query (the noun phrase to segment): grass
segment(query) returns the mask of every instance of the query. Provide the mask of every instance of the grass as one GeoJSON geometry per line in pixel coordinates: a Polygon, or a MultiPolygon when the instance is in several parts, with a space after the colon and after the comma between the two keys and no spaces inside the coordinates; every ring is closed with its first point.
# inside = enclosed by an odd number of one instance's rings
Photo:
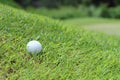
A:
{"type": "Polygon", "coordinates": [[[120,23],[118,22],[114,22],[116,23],[105,23],[92,25],[86,26],[88,25],[84,26],[86,29],[88,29],[92,30],[106,33],[112,35],[120,35],[120,23]]]}
{"type": "MultiPolygon", "coordinates": [[[[62,6],[59,8],[53,9],[55,8],[49,9],[44,7],[40,8],[34,8],[30,6],[29,6],[24,10],[27,12],[34,14],[42,15],[56,19],[65,19],[69,18],[82,17],[87,16],[87,12],[86,14],[87,11],[82,12],[84,11],[82,11],[84,7],[81,6],[81,7],[76,8],[72,6],[63,6],[62,8],[62,6]]],[[[0,3],[11,6],[15,8],[21,9],[23,7],[19,7],[21,6],[17,4],[13,1],[15,0],[10,0],[8,1],[4,0],[0,0],[0,3]]],[[[85,8],[84,10],[86,10],[85,8]]]]}
{"type": "Polygon", "coordinates": [[[63,7],[62,7],[54,9],[55,8],[51,9],[43,8],[39,8],[35,9],[37,8],[33,8],[31,7],[27,8],[27,12],[33,13],[36,14],[43,15],[56,19],[67,19],[79,17],[84,17],[88,15],[84,12],[82,12],[82,8],[80,7],[81,8],[77,8],[70,6],[65,6],[63,7]]]}
{"type": "Polygon", "coordinates": [[[120,75],[120,39],[119,37],[109,36],[102,34],[101,34],[78,28],[75,29],[71,28],[76,26],[71,27],[59,21],[54,20],[46,17],[28,13],[21,10],[17,10],[8,6],[7,6],[0,4],[0,23],[1,21],[0,28],[0,79],[2,80],[6,79],[7,80],[57,80],[110,80],[119,80],[120,78],[119,73],[120,75]],[[26,50],[26,45],[29,40],[36,40],[40,41],[43,46],[43,49],[41,53],[37,55],[30,55],[26,50]]]}
{"type": "Polygon", "coordinates": [[[1,2],[2,4],[11,6],[15,8],[21,8],[19,5],[14,2],[14,0],[0,0],[0,4],[1,2]]]}
{"type": "Polygon", "coordinates": [[[63,20],[63,22],[68,24],[77,26],[81,26],[92,25],[97,24],[108,23],[112,23],[119,22],[120,20],[119,19],[115,19],[101,18],[87,17],[85,18],[79,18],[69,19],[63,20]],[[70,23],[71,23],[72,24],[70,24],[70,23]]]}
{"type": "Polygon", "coordinates": [[[120,35],[120,29],[119,31],[120,27],[119,28],[120,24],[120,20],[118,19],[110,19],[104,18],[106,19],[100,18],[79,18],[75,19],[71,19],[63,20],[63,22],[74,26],[78,26],[76,27],[81,29],[81,26],[87,29],[92,30],[99,32],[108,33],[106,34],[115,35],[120,35]]]}

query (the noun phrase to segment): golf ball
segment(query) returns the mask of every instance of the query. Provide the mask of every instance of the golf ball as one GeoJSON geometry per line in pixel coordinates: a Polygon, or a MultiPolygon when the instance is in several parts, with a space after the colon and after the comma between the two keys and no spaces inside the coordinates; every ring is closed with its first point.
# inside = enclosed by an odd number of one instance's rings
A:
{"type": "Polygon", "coordinates": [[[32,53],[36,53],[36,54],[41,52],[42,48],[42,47],[41,43],[35,40],[28,42],[27,47],[28,52],[32,53]]]}

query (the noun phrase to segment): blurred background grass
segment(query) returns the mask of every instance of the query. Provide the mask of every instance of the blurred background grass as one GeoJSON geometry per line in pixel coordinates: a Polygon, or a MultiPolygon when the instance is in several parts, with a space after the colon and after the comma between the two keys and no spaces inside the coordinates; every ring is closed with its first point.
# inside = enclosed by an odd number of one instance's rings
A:
{"type": "Polygon", "coordinates": [[[1,3],[13,6],[13,7],[22,8],[27,11],[32,13],[39,14],[51,17],[57,19],[67,19],[71,18],[86,17],[95,17],[112,18],[118,18],[119,20],[120,16],[120,0],[10,0],[6,1],[4,0],[0,0],[1,3]],[[17,3],[18,5],[15,4],[17,3]]]}

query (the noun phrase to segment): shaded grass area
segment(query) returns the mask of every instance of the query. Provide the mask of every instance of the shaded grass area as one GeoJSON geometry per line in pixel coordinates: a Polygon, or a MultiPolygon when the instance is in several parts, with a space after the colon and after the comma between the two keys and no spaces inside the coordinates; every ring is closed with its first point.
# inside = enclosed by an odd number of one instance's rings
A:
{"type": "Polygon", "coordinates": [[[1,3],[5,5],[8,5],[15,8],[22,8],[13,0],[0,0],[0,4],[1,3]]]}
{"type": "Polygon", "coordinates": [[[120,6],[112,7],[113,8],[108,8],[104,5],[98,6],[99,7],[94,6],[90,5],[92,6],[86,6],[82,4],[82,5],[77,6],[79,7],[67,6],[62,6],[58,8],[49,9],[47,8],[39,8],[35,9],[37,8],[33,8],[31,7],[27,8],[27,11],[33,13],[43,15],[48,16],[52,18],[59,19],[63,19],[61,20],[66,19],[76,18],[87,17],[91,17],[102,18],[100,17],[105,18],[115,19],[113,18],[119,19],[120,17],[120,6]]]}
{"type": "Polygon", "coordinates": [[[78,8],[71,6],[65,6],[63,7],[50,9],[46,8],[42,7],[44,8],[34,8],[30,7],[26,9],[28,10],[25,11],[32,13],[40,15],[44,15],[55,19],[61,19],[61,20],[74,18],[79,17],[83,17],[87,16],[87,11],[82,12],[82,7],[78,8]]]}
{"type": "MultiPolygon", "coordinates": [[[[8,79],[12,80],[16,79],[25,80],[35,80],[33,79],[40,80],[38,79],[47,80],[65,80],[69,79],[76,80],[82,79],[80,80],[104,80],[108,79],[115,80],[119,80],[120,78],[119,73],[120,75],[120,46],[117,44],[120,44],[120,39],[117,37],[109,36],[101,34],[96,33],[82,29],[83,28],[79,29],[78,28],[74,29],[72,27],[68,26],[61,22],[42,16],[27,13],[23,11],[14,9],[7,6],[2,6],[4,5],[0,4],[0,23],[1,21],[0,28],[0,79],[8,79]],[[38,55],[33,55],[31,56],[26,50],[26,45],[28,41],[32,40],[36,40],[40,41],[43,46],[43,48],[42,52],[38,55]]],[[[70,25],[74,27],[76,26],[70,25]]]]}
{"type": "MultiPolygon", "coordinates": [[[[88,17],[96,17],[97,19],[97,17],[101,18],[99,17],[108,18],[114,18],[119,19],[120,17],[120,13],[119,15],[120,11],[120,6],[113,7],[111,8],[107,8],[107,6],[105,5],[101,5],[97,7],[93,5],[87,6],[83,5],[85,4],[81,4],[77,7],[76,5],[76,7],[70,6],[61,6],[57,8],[49,8],[43,7],[37,8],[33,8],[32,5],[30,7],[29,2],[31,0],[28,0],[24,2],[23,0],[24,3],[20,3],[23,5],[25,11],[27,11],[27,12],[36,14],[41,15],[47,16],[55,19],[62,19],[60,20],[69,19],[75,18],[88,17]],[[27,4],[28,2],[28,6],[27,4]]],[[[19,4],[18,6],[18,4],[13,1],[15,0],[7,0],[9,1],[4,0],[0,0],[0,3],[11,6],[15,8],[21,8],[19,4]]]]}

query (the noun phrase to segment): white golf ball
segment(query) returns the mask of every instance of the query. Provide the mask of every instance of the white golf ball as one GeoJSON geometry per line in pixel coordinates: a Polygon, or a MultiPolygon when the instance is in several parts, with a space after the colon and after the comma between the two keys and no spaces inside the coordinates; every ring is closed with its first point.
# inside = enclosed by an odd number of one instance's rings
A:
{"type": "Polygon", "coordinates": [[[36,53],[36,54],[41,52],[42,48],[42,47],[41,43],[35,40],[28,42],[27,47],[28,52],[32,53],[36,53]]]}

